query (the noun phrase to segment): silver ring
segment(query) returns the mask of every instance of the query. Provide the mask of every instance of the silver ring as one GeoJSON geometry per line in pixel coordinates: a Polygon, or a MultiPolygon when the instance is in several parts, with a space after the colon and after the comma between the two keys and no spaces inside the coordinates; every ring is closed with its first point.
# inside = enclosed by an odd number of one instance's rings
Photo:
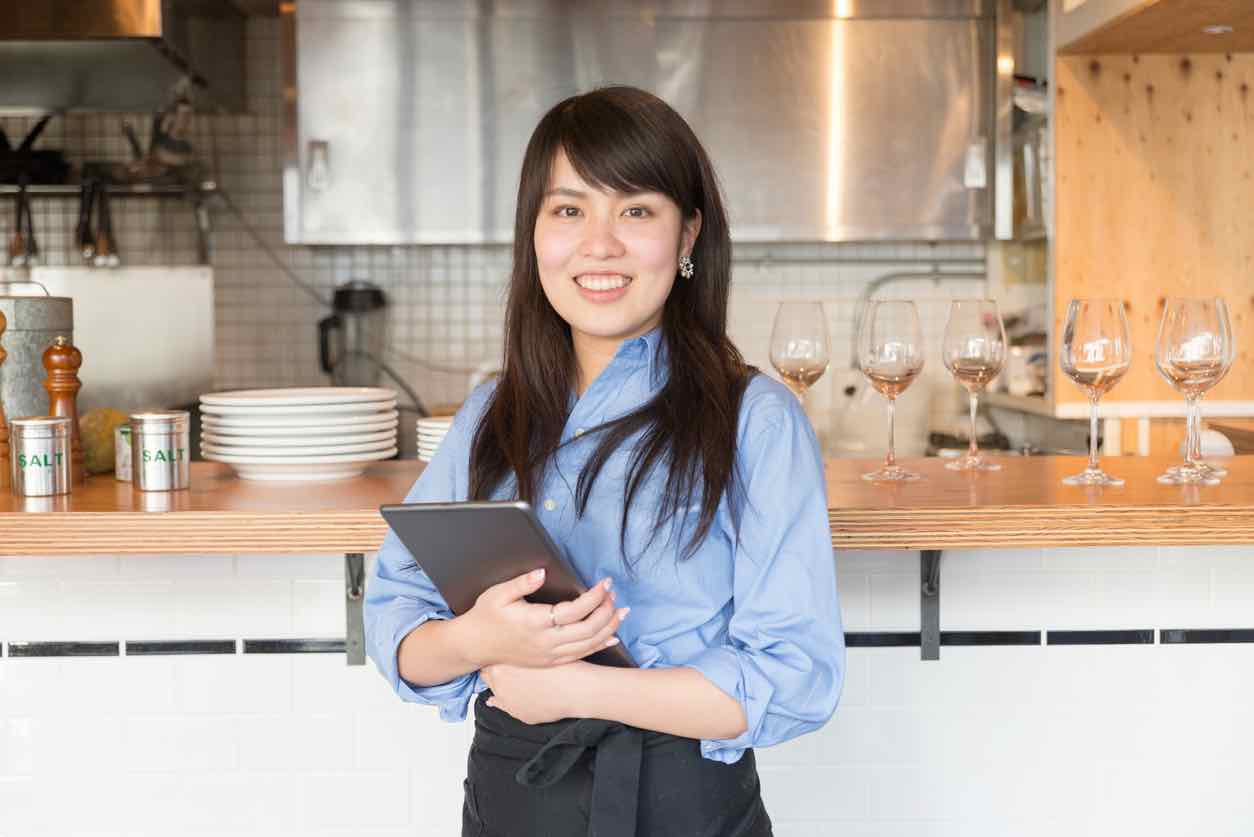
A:
{"type": "Polygon", "coordinates": [[[551,624],[552,628],[560,628],[561,626],[557,623],[556,618],[556,606],[555,604],[551,606],[550,616],[551,624]]]}

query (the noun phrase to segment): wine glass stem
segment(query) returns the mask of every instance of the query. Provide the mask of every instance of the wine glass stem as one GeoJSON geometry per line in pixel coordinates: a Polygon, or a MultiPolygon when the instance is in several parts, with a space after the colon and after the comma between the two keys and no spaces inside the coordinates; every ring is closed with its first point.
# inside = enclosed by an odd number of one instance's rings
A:
{"type": "Polygon", "coordinates": [[[973,390],[969,395],[970,428],[969,441],[968,456],[973,459],[978,456],[976,416],[978,404],[978,396],[973,390]]]}
{"type": "Polygon", "coordinates": [[[1099,397],[1090,397],[1090,424],[1088,469],[1092,471],[1099,470],[1098,449],[1098,428],[1099,420],[1098,413],[1099,397]]]}
{"type": "Polygon", "coordinates": [[[1199,399],[1195,396],[1186,396],[1186,464],[1193,466],[1197,465],[1200,458],[1200,416],[1199,399]]]}
{"type": "Polygon", "coordinates": [[[888,426],[888,445],[885,465],[892,468],[895,464],[894,441],[894,427],[895,399],[890,396],[887,400],[888,426]]]}

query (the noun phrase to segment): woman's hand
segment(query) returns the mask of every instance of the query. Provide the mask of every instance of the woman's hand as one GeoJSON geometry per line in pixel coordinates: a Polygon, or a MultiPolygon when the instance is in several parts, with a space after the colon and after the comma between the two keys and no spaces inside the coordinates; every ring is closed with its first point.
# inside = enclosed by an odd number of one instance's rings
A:
{"type": "Polygon", "coordinates": [[[471,654],[480,669],[499,664],[527,667],[550,667],[575,661],[617,643],[618,639],[613,635],[630,609],[614,609],[615,594],[610,590],[611,580],[605,578],[576,599],[555,606],[530,603],[523,598],[543,586],[544,571],[539,570],[490,587],[481,594],[472,608],[463,615],[472,647],[471,654]]]}
{"type": "Polygon", "coordinates": [[[593,667],[587,663],[574,663],[550,668],[528,668],[502,664],[488,666],[481,670],[481,675],[493,693],[487,704],[502,710],[523,723],[530,724],[546,723],[575,716],[574,697],[578,689],[574,681],[582,667],[593,667]]]}

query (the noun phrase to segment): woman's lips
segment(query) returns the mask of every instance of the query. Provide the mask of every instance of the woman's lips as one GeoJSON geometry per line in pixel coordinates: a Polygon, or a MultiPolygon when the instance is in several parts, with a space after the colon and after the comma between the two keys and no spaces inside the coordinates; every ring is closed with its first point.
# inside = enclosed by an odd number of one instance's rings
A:
{"type": "Polygon", "coordinates": [[[621,274],[603,273],[587,273],[576,276],[574,280],[582,297],[590,301],[598,303],[606,303],[615,301],[625,295],[632,282],[632,277],[621,274]]]}

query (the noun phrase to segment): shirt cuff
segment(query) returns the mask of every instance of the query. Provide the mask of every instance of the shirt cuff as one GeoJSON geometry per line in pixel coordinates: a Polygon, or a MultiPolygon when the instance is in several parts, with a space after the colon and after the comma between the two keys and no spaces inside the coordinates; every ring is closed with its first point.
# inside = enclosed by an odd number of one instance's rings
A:
{"type": "Polygon", "coordinates": [[[447,618],[437,613],[429,612],[403,624],[392,636],[388,660],[388,670],[383,672],[398,696],[408,702],[437,706],[442,720],[449,722],[460,722],[466,719],[478,672],[469,672],[445,683],[428,686],[415,686],[400,676],[397,656],[401,642],[413,630],[432,619],[443,620],[447,618]]]}
{"type": "Polygon", "coordinates": [[[759,674],[752,665],[744,665],[742,654],[729,646],[723,645],[707,649],[685,665],[697,670],[721,690],[740,703],[746,718],[746,729],[741,735],[730,739],[702,739],[699,748],[704,758],[729,764],[739,761],[745,750],[753,746],[766,715],[774,689],[770,682],[759,674]]]}

